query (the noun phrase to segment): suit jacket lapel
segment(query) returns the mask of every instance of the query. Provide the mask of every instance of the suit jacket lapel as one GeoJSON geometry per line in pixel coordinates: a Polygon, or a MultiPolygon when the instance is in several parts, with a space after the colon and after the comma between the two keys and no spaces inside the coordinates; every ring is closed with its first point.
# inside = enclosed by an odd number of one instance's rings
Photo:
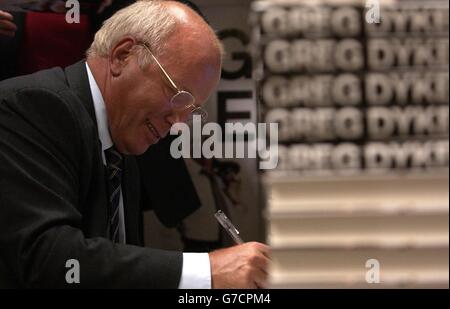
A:
{"type": "MultiPolygon", "coordinates": [[[[75,90],[81,101],[91,117],[97,131],[96,139],[98,140],[97,147],[95,151],[97,160],[97,173],[96,186],[98,190],[96,198],[101,205],[104,205],[105,208],[101,210],[95,210],[97,215],[108,216],[108,208],[105,172],[102,161],[101,150],[101,143],[98,137],[98,131],[95,113],[94,105],[89,85],[87,72],[84,60],[66,68],[66,74],[68,82],[71,88],[75,90]],[[102,215],[97,212],[103,211],[102,215]]],[[[128,244],[142,245],[141,235],[142,221],[140,207],[140,193],[139,172],[137,167],[136,160],[133,156],[124,156],[124,161],[122,181],[122,190],[124,206],[125,225],[127,242],[128,244]]],[[[107,235],[109,226],[107,219],[100,229],[107,235]]]]}
{"type": "Polygon", "coordinates": [[[89,179],[82,179],[83,185],[88,186],[89,191],[87,200],[92,207],[86,210],[83,214],[84,231],[86,231],[89,237],[97,236],[108,237],[108,213],[107,192],[105,178],[106,176],[102,160],[101,147],[101,143],[98,136],[98,131],[93,101],[90,89],[89,82],[84,60],[70,66],[65,69],[66,78],[70,88],[73,90],[89,115],[95,130],[92,137],[94,140],[94,149],[91,158],[93,159],[92,168],[89,179]]]}
{"type": "Polygon", "coordinates": [[[90,90],[89,81],[85,64],[86,66],[84,59],[66,68],[65,69],[66,77],[70,88],[74,90],[88,112],[90,116],[93,121],[96,128],[97,128],[96,118],[95,113],[93,100],[92,95],[90,90]]]}

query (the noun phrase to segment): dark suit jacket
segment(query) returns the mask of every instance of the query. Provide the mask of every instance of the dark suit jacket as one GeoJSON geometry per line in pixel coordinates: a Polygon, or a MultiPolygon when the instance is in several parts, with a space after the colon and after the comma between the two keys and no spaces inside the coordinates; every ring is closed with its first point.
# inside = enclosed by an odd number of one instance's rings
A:
{"type": "Polygon", "coordinates": [[[138,168],[135,157],[125,157],[122,186],[124,201],[127,245],[113,244],[107,239],[108,220],[107,201],[103,167],[92,99],[84,61],[64,69],[55,68],[30,75],[7,80],[0,83],[0,287],[115,287],[138,288],[177,288],[180,279],[182,263],[182,253],[138,247],[141,243],[141,186],[138,168]],[[67,270],[66,261],[70,259],[77,259],[80,264],[80,284],[67,284],[65,278],[67,270]]]}

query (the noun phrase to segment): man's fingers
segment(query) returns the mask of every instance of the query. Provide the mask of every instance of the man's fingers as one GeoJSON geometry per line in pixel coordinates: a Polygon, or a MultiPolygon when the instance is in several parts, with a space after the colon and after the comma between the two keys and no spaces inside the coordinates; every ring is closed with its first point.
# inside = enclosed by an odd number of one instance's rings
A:
{"type": "Polygon", "coordinates": [[[12,31],[0,30],[0,36],[14,37],[15,35],[15,31],[12,31]]]}
{"type": "Polygon", "coordinates": [[[252,260],[252,266],[253,266],[259,269],[264,272],[267,272],[267,268],[270,262],[270,259],[265,256],[266,255],[260,254],[255,256],[254,256],[252,260]]]}
{"type": "Polygon", "coordinates": [[[263,254],[268,258],[270,259],[270,247],[264,244],[258,242],[254,242],[250,244],[257,250],[263,254]]]}
{"type": "Polygon", "coordinates": [[[260,248],[261,251],[264,255],[265,256],[269,259],[270,259],[270,248],[268,246],[264,245],[264,246],[260,248]]]}
{"type": "Polygon", "coordinates": [[[16,31],[17,29],[16,25],[12,22],[7,20],[0,20],[0,30],[11,31],[16,31]]]}
{"type": "Polygon", "coordinates": [[[103,12],[106,8],[112,4],[113,0],[103,0],[97,11],[97,14],[99,14],[103,12]]]}
{"type": "Polygon", "coordinates": [[[17,28],[13,21],[13,17],[10,13],[3,11],[0,10],[0,36],[13,37],[15,36],[15,32],[17,31],[17,28]]]}
{"type": "Polygon", "coordinates": [[[269,251],[268,247],[264,245],[257,243],[254,248],[255,249],[254,254],[249,261],[251,269],[251,276],[258,289],[259,288],[267,288],[267,281],[268,275],[267,270],[270,260],[266,255],[269,251]]]}
{"type": "Polygon", "coordinates": [[[269,246],[256,242],[252,242],[223,249],[209,253],[211,268],[212,288],[228,288],[232,287],[249,288],[266,288],[268,275],[267,270],[270,259],[268,257],[270,250],[269,246]]]}
{"type": "Polygon", "coordinates": [[[263,288],[263,289],[267,288],[267,284],[268,276],[267,272],[263,271],[260,269],[255,269],[253,274],[255,283],[258,288],[263,288]]]}
{"type": "Polygon", "coordinates": [[[3,11],[0,10],[0,20],[6,20],[13,21],[13,17],[10,13],[3,11]]]}

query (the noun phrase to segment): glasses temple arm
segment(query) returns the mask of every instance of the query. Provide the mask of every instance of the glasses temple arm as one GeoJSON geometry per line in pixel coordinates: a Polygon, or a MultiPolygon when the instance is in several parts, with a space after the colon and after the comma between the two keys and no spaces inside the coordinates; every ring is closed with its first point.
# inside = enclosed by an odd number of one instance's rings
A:
{"type": "Polygon", "coordinates": [[[167,73],[163,67],[157,59],[146,45],[145,46],[148,50],[150,54],[157,64],[163,73],[169,81],[173,88],[174,87],[177,91],[181,91],[179,89],[174,82],[167,73]]]}

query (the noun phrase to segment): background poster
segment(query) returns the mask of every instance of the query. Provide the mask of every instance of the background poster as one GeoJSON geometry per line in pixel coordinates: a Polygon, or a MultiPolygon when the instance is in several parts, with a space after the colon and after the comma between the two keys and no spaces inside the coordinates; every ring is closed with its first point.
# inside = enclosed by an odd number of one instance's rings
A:
{"type": "MultiPolygon", "coordinates": [[[[222,41],[226,50],[221,81],[217,90],[205,105],[209,115],[208,121],[218,122],[223,128],[224,122],[239,122],[244,123],[257,121],[257,114],[255,92],[255,84],[251,78],[252,70],[252,61],[249,49],[251,35],[248,20],[251,0],[244,0],[192,0],[200,8],[222,41]]],[[[257,159],[221,159],[220,162],[235,162],[239,167],[239,172],[229,188],[230,194],[235,203],[228,203],[229,216],[239,230],[244,241],[264,241],[264,231],[262,220],[262,213],[257,173],[257,159]]],[[[213,215],[215,211],[209,183],[200,177],[194,177],[194,182],[201,199],[207,204],[194,213],[183,222],[183,232],[191,238],[202,239],[206,241],[212,241],[217,240],[217,235],[220,231],[217,223],[213,215]]],[[[182,243],[180,239],[180,230],[164,228],[151,211],[144,214],[145,240],[147,246],[166,249],[182,249],[182,243]]],[[[186,163],[190,172],[194,175],[198,175],[198,166],[190,159],[186,163]]],[[[224,245],[232,244],[229,240],[225,240],[224,245]]]]}

